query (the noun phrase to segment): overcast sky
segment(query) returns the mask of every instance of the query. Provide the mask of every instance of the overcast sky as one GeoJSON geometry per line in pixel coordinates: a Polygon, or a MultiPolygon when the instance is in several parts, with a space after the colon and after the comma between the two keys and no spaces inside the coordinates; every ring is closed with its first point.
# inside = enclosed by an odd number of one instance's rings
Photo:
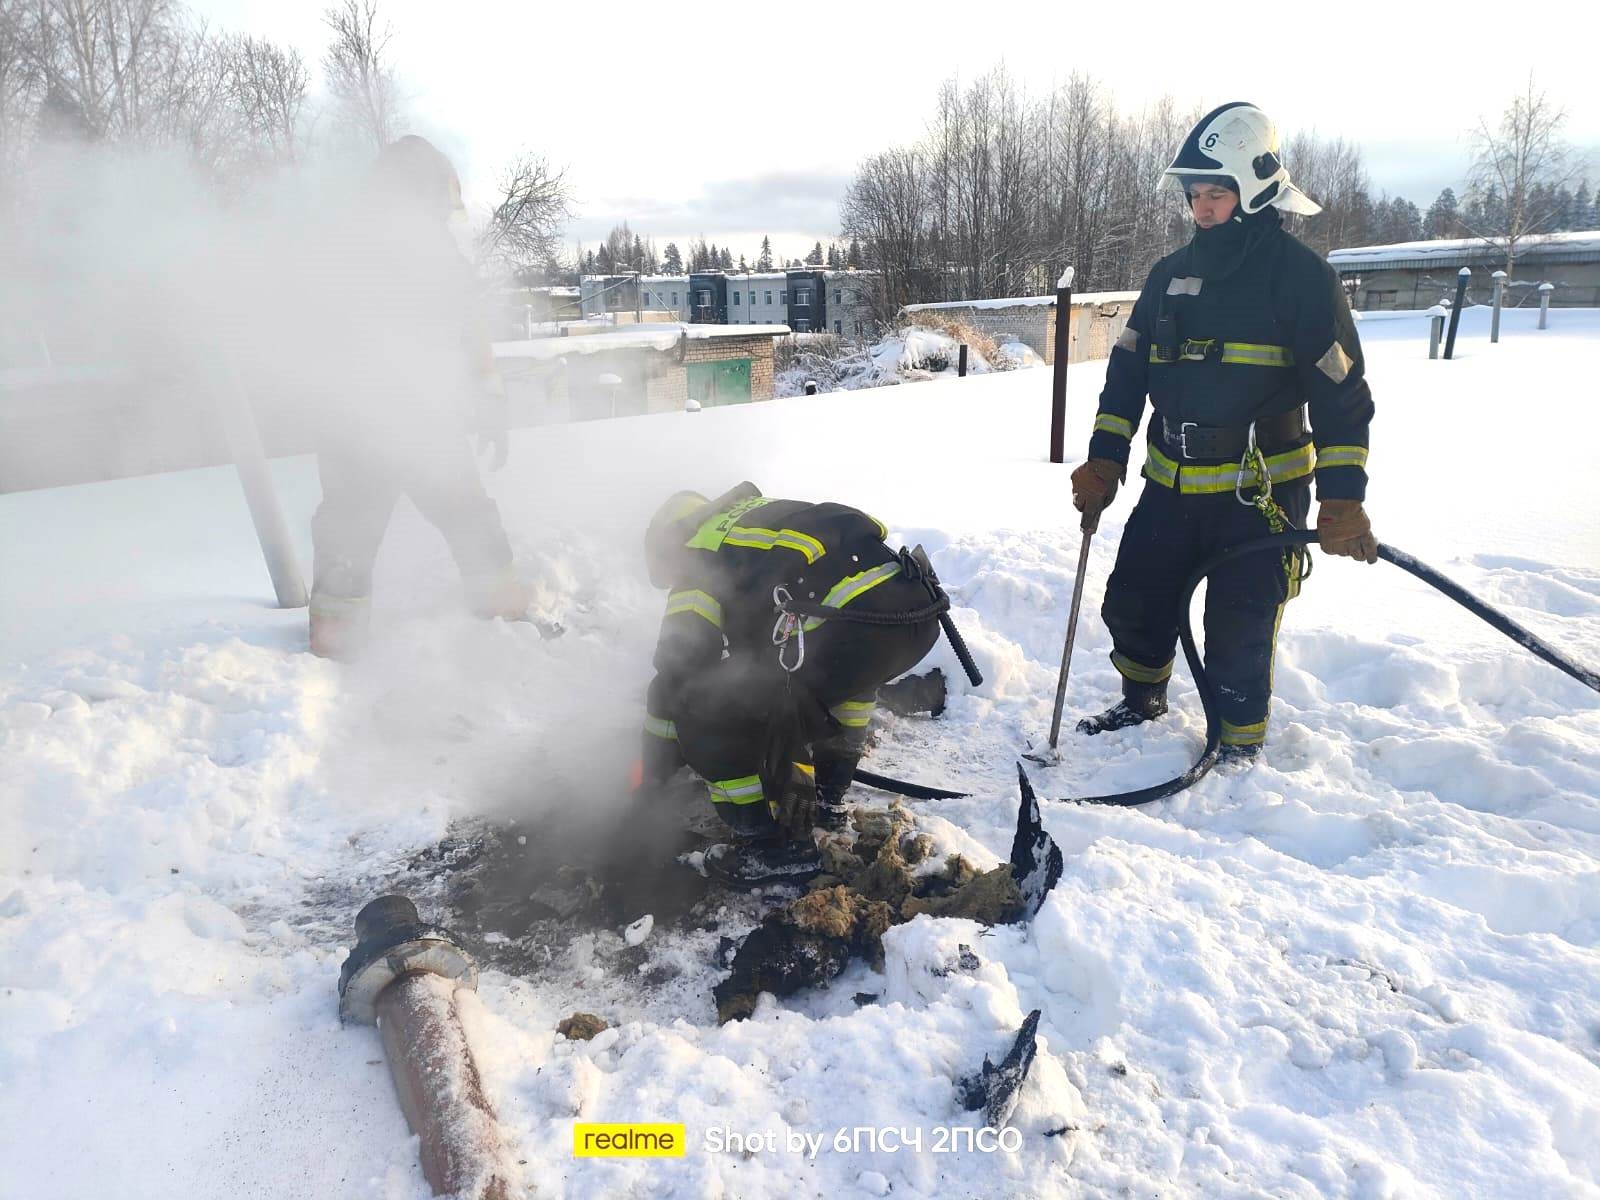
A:
{"type": "MultiPolygon", "coordinates": [[[[1470,149],[1467,131],[1481,115],[1495,116],[1533,70],[1538,83],[1569,110],[1568,137],[1589,150],[1600,175],[1600,108],[1593,4],[1540,0],[1536,27],[1524,33],[1510,26],[1517,5],[1451,3],[1194,0],[1189,4],[1072,2],[976,4],[812,0],[792,7],[706,0],[700,4],[381,0],[395,35],[390,48],[420,133],[432,137],[458,161],[469,203],[488,201],[498,171],[521,150],[535,150],[568,169],[578,212],[567,239],[596,240],[621,218],[660,245],[701,235],[753,257],[764,232],[780,257],[798,257],[837,230],[838,201],[858,159],[919,134],[943,78],[976,76],[1002,61],[1029,93],[1044,93],[1077,70],[1100,79],[1123,111],[1135,110],[1165,93],[1204,106],[1245,98],[1269,111],[1286,137],[1303,128],[1359,142],[1375,189],[1405,195],[1424,209],[1441,187],[1461,185],[1470,149]]],[[[316,73],[326,39],[321,0],[188,0],[215,25],[293,44],[316,73]]]]}

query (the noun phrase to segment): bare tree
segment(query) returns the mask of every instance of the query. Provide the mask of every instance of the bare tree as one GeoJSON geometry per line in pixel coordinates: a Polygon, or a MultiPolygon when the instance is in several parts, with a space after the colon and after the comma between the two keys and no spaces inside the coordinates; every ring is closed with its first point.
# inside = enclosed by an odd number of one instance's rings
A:
{"type": "Polygon", "coordinates": [[[563,172],[552,168],[545,158],[524,154],[505,171],[500,184],[500,198],[477,242],[478,261],[510,272],[546,267],[557,257],[562,226],[569,217],[570,190],[563,172]]]}
{"type": "Polygon", "coordinates": [[[162,114],[171,104],[170,85],[186,48],[182,10],[171,0],[38,0],[25,9],[23,46],[52,103],[58,110],[70,110],[86,135],[95,139],[138,137],[162,123],[162,114]]]}
{"type": "Polygon", "coordinates": [[[1559,133],[1567,113],[1536,88],[1531,73],[1525,89],[1503,113],[1498,127],[1493,129],[1481,118],[1475,131],[1476,153],[1471,182],[1475,190],[1497,189],[1504,199],[1502,228],[1472,230],[1473,235],[1505,247],[1507,275],[1513,274],[1520,242],[1529,236],[1553,229],[1558,215],[1558,193],[1575,183],[1583,167],[1559,133]]]}
{"type": "Polygon", "coordinates": [[[324,20],[334,37],[324,55],[324,69],[334,101],[336,118],[347,134],[365,147],[376,152],[394,140],[398,130],[400,99],[394,73],[385,56],[393,31],[387,23],[380,24],[377,0],[343,0],[324,11],[324,20]]]}
{"type": "Polygon", "coordinates": [[[235,36],[226,42],[229,96],[240,115],[247,135],[254,148],[268,160],[292,164],[300,158],[302,133],[301,118],[308,85],[308,72],[297,51],[280,47],[268,40],[247,36],[235,36]]]}
{"type": "Polygon", "coordinates": [[[43,77],[39,67],[39,56],[29,43],[33,33],[32,23],[27,19],[25,0],[0,0],[0,197],[9,193],[8,183],[14,179],[20,162],[28,128],[33,122],[43,95],[43,77]]]}

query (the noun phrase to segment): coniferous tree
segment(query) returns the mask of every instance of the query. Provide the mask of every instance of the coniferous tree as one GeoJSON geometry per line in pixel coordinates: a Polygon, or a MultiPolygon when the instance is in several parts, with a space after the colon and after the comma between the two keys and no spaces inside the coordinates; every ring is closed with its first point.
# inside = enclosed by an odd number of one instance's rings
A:
{"type": "Polygon", "coordinates": [[[757,262],[757,271],[770,272],[773,268],[773,255],[769,237],[764,235],[762,239],[760,252],[757,262]]]}
{"type": "Polygon", "coordinates": [[[861,247],[858,239],[852,238],[849,244],[846,261],[847,268],[851,270],[859,270],[862,266],[861,247]]]}
{"type": "Polygon", "coordinates": [[[662,265],[663,273],[667,274],[676,275],[684,273],[683,263],[679,249],[675,243],[670,242],[666,244],[662,265]]]}
{"type": "Polygon", "coordinates": [[[820,240],[815,243],[813,250],[807,256],[805,260],[807,265],[816,266],[822,266],[824,261],[823,249],[820,240]]]}
{"type": "Polygon", "coordinates": [[[1429,208],[1423,223],[1423,237],[1427,239],[1441,239],[1459,236],[1461,216],[1458,201],[1452,188],[1445,187],[1429,208]]]}

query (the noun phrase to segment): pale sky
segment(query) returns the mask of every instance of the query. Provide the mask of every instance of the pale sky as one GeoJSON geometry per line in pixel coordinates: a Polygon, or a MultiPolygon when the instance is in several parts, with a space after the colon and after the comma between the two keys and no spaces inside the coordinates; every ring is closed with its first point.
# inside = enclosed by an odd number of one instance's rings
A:
{"type": "MultiPolygon", "coordinates": [[[[1077,70],[1100,79],[1125,113],[1169,92],[1183,105],[1248,99],[1271,114],[1286,138],[1302,128],[1359,142],[1375,189],[1407,196],[1424,209],[1443,185],[1461,187],[1469,153],[1468,130],[1481,115],[1495,117],[1534,70],[1537,83],[1568,109],[1567,138],[1590,151],[1591,179],[1600,177],[1600,102],[1595,82],[1597,21],[1591,4],[1541,0],[1534,27],[1521,34],[1508,24],[1515,5],[1389,0],[1150,3],[924,3],[816,0],[792,7],[707,0],[699,4],[382,0],[394,34],[390,49],[419,132],[434,139],[459,164],[469,204],[488,202],[497,172],[522,150],[539,152],[569,170],[578,214],[566,237],[593,242],[621,218],[660,246],[700,235],[753,257],[765,232],[781,258],[798,257],[837,231],[838,202],[855,164],[868,154],[918,137],[943,78],[975,76],[1002,62],[1028,92],[1042,94],[1077,70]]],[[[190,0],[190,6],[220,28],[263,35],[298,48],[316,77],[326,39],[321,0],[190,0]]]]}

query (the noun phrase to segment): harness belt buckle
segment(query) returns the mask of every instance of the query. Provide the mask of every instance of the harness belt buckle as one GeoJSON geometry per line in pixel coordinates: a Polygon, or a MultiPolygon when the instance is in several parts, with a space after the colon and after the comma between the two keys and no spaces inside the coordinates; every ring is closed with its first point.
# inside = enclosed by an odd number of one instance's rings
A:
{"type": "Polygon", "coordinates": [[[1198,423],[1191,421],[1180,422],[1178,433],[1178,444],[1181,456],[1186,460],[1191,458],[1187,440],[1189,430],[1199,428],[1198,423]]]}
{"type": "Polygon", "coordinates": [[[1180,345],[1180,355],[1184,360],[1193,361],[1204,361],[1208,358],[1215,343],[1215,339],[1185,339],[1180,345]]]}

